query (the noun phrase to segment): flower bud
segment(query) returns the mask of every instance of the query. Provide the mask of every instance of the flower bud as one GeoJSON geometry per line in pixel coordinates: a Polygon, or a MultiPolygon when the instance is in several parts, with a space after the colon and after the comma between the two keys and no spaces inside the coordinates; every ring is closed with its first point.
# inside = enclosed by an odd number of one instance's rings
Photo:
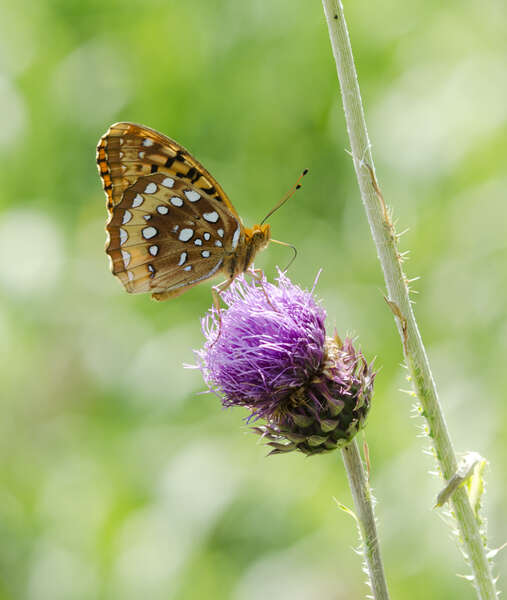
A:
{"type": "Polygon", "coordinates": [[[213,306],[202,322],[206,343],[197,353],[199,366],[210,389],[220,396],[224,406],[245,406],[250,412],[248,422],[255,421],[254,431],[262,436],[272,448],[271,455],[297,450],[309,455],[326,452],[346,445],[364,425],[370,404],[375,374],[359,350],[355,349],[351,339],[341,340],[337,335],[326,337],[324,323],[326,314],[311,292],[305,291],[290,282],[286,275],[279,273],[277,286],[265,280],[248,282],[245,276],[239,276],[222,296],[227,307],[219,312],[213,306]]]}

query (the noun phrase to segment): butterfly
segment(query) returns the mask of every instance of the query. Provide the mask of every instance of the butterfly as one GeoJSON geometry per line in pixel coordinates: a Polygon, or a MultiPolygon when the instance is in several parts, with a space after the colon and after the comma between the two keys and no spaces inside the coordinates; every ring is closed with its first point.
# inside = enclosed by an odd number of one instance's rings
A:
{"type": "Polygon", "coordinates": [[[237,275],[248,270],[256,254],[268,244],[271,238],[269,224],[262,224],[247,228],[220,185],[200,163],[177,142],[154,130],[139,124],[120,122],[111,126],[99,141],[97,149],[97,165],[107,199],[108,214],[106,252],[110,258],[112,271],[129,293],[151,292],[153,299],[164,300],[180,295],[194,286],[218,274],[224,274],[227,279],[216,288],[219,292],[225,290],[237,275]]]}

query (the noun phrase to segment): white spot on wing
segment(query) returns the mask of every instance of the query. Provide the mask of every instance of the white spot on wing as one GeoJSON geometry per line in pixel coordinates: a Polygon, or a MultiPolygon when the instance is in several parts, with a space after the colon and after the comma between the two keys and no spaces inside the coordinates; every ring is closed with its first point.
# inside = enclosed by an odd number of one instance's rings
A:
{"type": "Polygon", "coordinates": [[[215,241],[215,246],[220,247],[222,247],[222,242],[220,240],[216,240],[218,241],[215,241]]]}
{"type": "Polygon", "coordinates": [[[202,240],[200,238],[196,238],[194,241],[194,244],[198,246],[202,246],[202,240]]]}
{"type": "Polygon", "coordinates": [[[171,197],[170,201],[172,205],[176,207],[180,207],[183,206],[183,200],[180,198],[176,196],[172,197],[171,197]]]}
{"type": "Polygon", "coordinates": [[[121,250],[121,252],[125,268],[127,268],[130,262],[131,258],[131,257],[130,253],[124,250],[121,250]]]}
{"type": "Polygon", "coordinates": [[[150,239],[158,234],[157,228],[150,226],[149,227],[145,227],[142,231],[143,237],[146,239],[150,239]]]}
{"type": "Polygon", "coordinates": [[[192,265],[188,265],[182,270],[189,271],[192,269],[192,265]]]}
{"type": "Polygon", "coordinates": [[[144,139],[142,143],[143,146],[148,147],[152,146],[154,144],[153,140],[146,138],[148,139],[144,139]]]}
{"type": "Polygon", "coordinates": [[[190,202],[196,202],[202,197],[198,193],[192,190],[185,190],[184,193],[187,198],[190,202]]]}
{"type": "Polygon", "coordinates": [[[211,211],[213,212],[203,213],[203,218],[207,221],[211,223],[216,223],[219,219],[219,214],[215,211],[211,211]]]}
{"type": "Polygon", "coordinates": [[[119,229],[120,239],[120,245],[122,245],[127,241],[128,237],[128,232],[121,228],[119,229]]]}
{"type": "Polygon", "coordinates": [[[153,245],[149,247],[149,252],[152,256],[156,256],[158,254],[159,248],[157,245],[153,245]]]}
{"type": "Polygon", "coordinates": [[[140,151],[138,154],[138,155],[140,159],[144,159],[145,155],[145,152],[144,151],[140,151]]]}
{"type": "Polygon", "coordinates": [[[178,266],[182,266],[186,261],[187,257],[187,252],[182,252],[180,256],[179,263],[178,261],[178,266]]]}
{"type": "Polygon", "coordinates": [[[137,194],[134,198],[132,204],[132,208],[135,208],[141,205],[144,201],[143,197],[139,194],[137,194]]]}
{"type": "Polygon", "coordinates": [[[157,190],[157,185],[153,182],[149,182],[144,191],[144,193],[151,194],[155,193],[157,190]]]}
{"type": "Polygon", "coordinates": [[[126,224],[127,223],[131,220],[132,216],[132,214],[130,211],[126,210],[125,211],[122,220],[122,224],[126,224]]]}
{"type": "Polygon", "coordinates": [[[222,239],[224,235],[224,230],[221,228],[220,227],[217,231],[218,234],[222,239]]]}
{"type": "Polygon", "coordinates": [[[172,290],[180,288],[186,285],[190,285],[201,281],[211,277],[222,267],[223,263],[223,258],[221,258],[217,264],[207,273],[193,280],[189,281],[181,282],[167,289],[172,290]]]}
{"type": "Polygon", "coordinates": [[[205,232],[203,236],[206,241],[208,241],[210,238],[210,233],[206,232],[205,232]]]}
{"type": "Polygon", "coordinates": [[[205,258],[208,258],[210,255],[210,251],[206,250],[202,250],[204,251],[201,251],[201,256],[205,258]]]}
{"type": "Polygon", "coordinates": [[[193,229],[187,228],[183,228],[185,229],[182,229],[179,235],[179,240],[185,242],[186,242],[191,239],[194,233],[193,229]]]}
{"type": "Polygon", "coordinates": [[[239,239],[241,231],[241,227],[238,223],[238,226],[234,233],[232,240],[232,249],[235,249],[237,246],[239,239]]]}
{"type": "Polygon", "coordinates": [[[157,207],[157,212],[162,215],[164,215],[168,213],[169,211],[168,207],[164,206],[165,205],[161,205],[157,207]]]}
{"type": "Polygon", "coordinates": [[[170,188],[172,188],[173,187],[175,182],[173,178],[167,177],[160,183],[165,187],[170,188]]]}
{"type": "Polygon", "coordinates": [[[147,221],[151,220],[152,216],[153,215],[147,214],[142,216],[144,217],[143,218],[147,221]]]}

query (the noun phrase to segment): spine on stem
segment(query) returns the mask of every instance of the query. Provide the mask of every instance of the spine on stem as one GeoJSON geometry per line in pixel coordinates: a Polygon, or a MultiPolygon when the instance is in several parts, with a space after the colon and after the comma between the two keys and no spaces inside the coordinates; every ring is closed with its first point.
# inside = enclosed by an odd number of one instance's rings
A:
{"type": "MultiPolygon", "coordinates": [[[[375,174],[375,170],[349,37],[341,0],[322,0],[340,84],[343,105],[354,165],[361,196],[384,275],[388,295],[386,300],[394,315],[402,342],[405,359],[414,391],[420,404],[420,411],[427,424],[427,434],[431,439],[434,452],[443,478],[448,482],[454,477],[458,468],[458,463],[438,397],[435,383],[410,300],[408,282],[402,270],[402,256],[398,250],[397,236],[388,210],[381,193],[375,174]]],[[[497,596],[488,556],[485,538],[481,533],[479,521],[471,505],[465,485],[456,488],[450,496],[450,500],[459,531],[459,537],[463,553],[472,570],[471,578],[481,600],[496,600],[497,596]]]]}

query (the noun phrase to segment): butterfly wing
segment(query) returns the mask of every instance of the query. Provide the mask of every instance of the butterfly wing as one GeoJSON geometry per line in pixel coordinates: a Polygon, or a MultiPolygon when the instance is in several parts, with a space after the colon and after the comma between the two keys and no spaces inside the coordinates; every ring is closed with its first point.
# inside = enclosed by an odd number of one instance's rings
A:
{"type": "Polygon", "coordinates": [[[97,164],[107,198],[108,210],[120,203],[124,192],[140,177],[160,172],[187,183],[217,202],[224,203],[228,210],[241,222],[240,218],[227,196],[219,184],[211,175],[188,151],[175,141],[154,130],[142,125],[126,122],[120,122],[111,126],[104,136],[100,139],[97,149],[97,164]]]}
{"type": "Polygon", "coordinates": [[[113,274],[119,278],[129,293],[151,292],[159,299],[177,295],[218,273],[231,263],[231,257],[245,238],[245,231],[239,216],[220,186],[204,167],[176,142],[149,128],[127,122],[114,124],[101,139],[97,149],[97,161],[107,199],[107,205],[110,215],[106,228],[109,236],[106,251],[111,260],[113,274]]]}
{"type": "Polygon", "coordinates": [[[151,292],[157,294],[178,295],[191,287],[221,271],[224,265],[225,257],[233,253],[242,232],[242,225],[223,203],[218,202],[184,181],[173,178],[161,173],[155,173],[140,178],[123,193],[121,201],[112,210],[110,219],[106,227],[110,239],[105,249],[111,260],[113,274],[119,278],[129,293],[151,292]]]}

